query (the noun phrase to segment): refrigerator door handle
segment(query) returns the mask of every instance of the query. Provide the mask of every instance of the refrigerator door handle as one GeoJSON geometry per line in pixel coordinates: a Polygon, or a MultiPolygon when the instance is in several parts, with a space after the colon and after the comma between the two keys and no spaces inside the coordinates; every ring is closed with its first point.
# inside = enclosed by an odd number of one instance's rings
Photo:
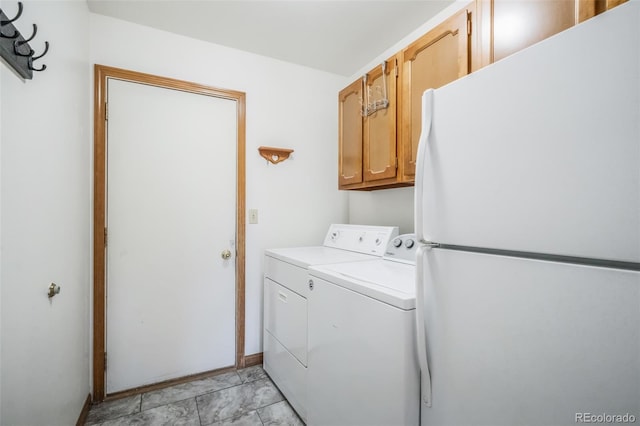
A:
{"type": "Polygon", "coordinates": [[[432,249],[428,246],[420,245],[417,250],[416,277],[416,343],[418,360],[421,373],[420,375],[421,399],[427,407],[431,407],[431,381],[426,348],[426,331],[425,322],[424,277],[425,264],[424,259],[424,255],[427,250],[432,249]]]}
{"type": "Polygon", "coordinates": [[[415,220],[416,224],[415,229],[417,240],[426,240],[423,228],[423,186],[424,162],[427,150],[428,141],[432,126],[433,112],[433,105],[434,89],[428,89],[423,93],[422,100],[422,128],[419,140],[416,162],[415,179],[415,195],[414,199],[415,211],[415,220]]]}
{"type": "Polygon", "coordinates": [[[420,243],[429,248],[436,248],[441,247],[441,244],[436,242],[421,240],[419,240],[420,243]]]}

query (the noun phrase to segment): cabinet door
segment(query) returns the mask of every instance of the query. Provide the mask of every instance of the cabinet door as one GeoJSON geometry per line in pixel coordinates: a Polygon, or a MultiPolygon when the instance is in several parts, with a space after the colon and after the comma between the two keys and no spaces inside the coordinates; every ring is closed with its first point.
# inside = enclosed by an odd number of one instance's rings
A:
{"type": "Polygon", "coordinates": [[[396,89],[397,73],[396,58],[392,59],[385,62],[385,68],[384,75],[382,64],[367,74],[366,86],[368,103],[382,100],[386,84],[386,93],[389,103],[387,107],[379,110],[364,118],[364,133],[363,137],[364,145],[364,181],[369,182],[396,177],[396,89]]]}
{"type": "Polygon", "coordinates": [[[478,0],[478,14],[482,32],[480,36],[481,57],[480,67],[501,59],[588,19],[627,1],[626,0],[478,0]]]}
{"type": "Polygon", "coordinates": [[[493,0],[493,60],[497,61],[514,53],[575,25],[577,17],[576,11],[578,2],[569,0],[523,0],[519,1],[507,0],[493,0]]]}
{"type": "Polygon", "coordinates": [[[361,183],[363,178],[362,173],[362,161],[363,143],[361,106],[362,92],[362,81],[358,80],[339,92],[339,189],[346,185],[361,183]]]}
{"type": "Polygon", "coordinates": [[[421,101],[422,95],[426,89],[440,87],[469,73],[470,57],[470,13],[469,9],[464,9],[432,30],[402,51],[403,68],[402,81],[402,126],[401,133],[403,153],[403,181],[412,181],[415,174],[415,165],[417,150],[421,129],[421,101]]]}
{"type": "Polygon", "coordinates": [[[581,8],[579,16],[579,21],[581,22],[591,17],[604,12],[613,8],[628,1],[629,0],[576,0],[580,2],[580,6],[581,8]]]}

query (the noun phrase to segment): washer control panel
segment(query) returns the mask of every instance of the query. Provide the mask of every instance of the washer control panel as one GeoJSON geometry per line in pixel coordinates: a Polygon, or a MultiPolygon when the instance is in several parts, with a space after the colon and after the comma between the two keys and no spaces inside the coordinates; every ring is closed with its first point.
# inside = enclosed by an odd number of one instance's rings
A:
{"type": "Polygon", "coordinates": [[[324,246],[374,255],[382,257],[388,244],[399,232],[398,227],[392,226],[376,226],[360,225],[338,224],[331,224],[324,241],[324,246]]]}
{"type": "Polygon", "coordinates": [[[391,260],[406,263],[415,264],[416,262],[417,243],[415,234],[402,234],[392,239],[387,246],[384,257],[387,260],[391,260]]]}

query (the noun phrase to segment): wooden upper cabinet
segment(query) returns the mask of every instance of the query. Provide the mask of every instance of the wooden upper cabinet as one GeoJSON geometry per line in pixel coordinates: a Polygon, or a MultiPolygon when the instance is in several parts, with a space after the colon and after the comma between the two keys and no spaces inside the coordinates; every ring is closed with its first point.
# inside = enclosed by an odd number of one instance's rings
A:
{"type": "Polygon", "coordinates": [[[361,103],[363,86],[362,80],[357,80],[339,92],[339,187],[355,184],[362,183],[363,179],[362,171],[363,167],[362,155],[363,151],[361,103]]]}
{"type": "Polygon", "coordinates": [[[471,18],[474,7],[470,6],[450,18],[413,43],[402,51],[402,109],[401,138],[403,155],[402,160],[402,180],[407,181],[414,180],[418,144],[421,131],[421,101],[424,91],[430,88],[437,88],[455,80],[469,73],[471,62],[471,18]]]}
{"type": "Polygon", "coordinates": [[[366,89],[368,93],[367,97],[370,104],[383,102],[385,91],[388,105],[364,117],[363,132],[364,178],[365,182],[372,182],[396,177],[396,104],[396,89],[397,69],[396,58],[392,58],[372,70],[366,77],[366,89]]]}
{"type": "Polygon", "coordinates": [[[369,190],[376,188],[387,188],[404,185],[397,182],[397,68],[397,55],[376,67],[364,76],[348,86],[339,93],[339,189],[369,190]]]}

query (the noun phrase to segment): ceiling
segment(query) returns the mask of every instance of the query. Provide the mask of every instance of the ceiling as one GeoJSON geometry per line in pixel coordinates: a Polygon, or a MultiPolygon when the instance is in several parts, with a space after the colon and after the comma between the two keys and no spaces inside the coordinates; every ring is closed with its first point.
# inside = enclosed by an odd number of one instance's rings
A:
{"type": "Polygon", "coordinates": [[[86,0],[92,12],[226,46],[345,76],[351,76],[453,2],[453,0],[375,0],[336,1],[326,0],[253,1],[245,0],[86,0]]]}

